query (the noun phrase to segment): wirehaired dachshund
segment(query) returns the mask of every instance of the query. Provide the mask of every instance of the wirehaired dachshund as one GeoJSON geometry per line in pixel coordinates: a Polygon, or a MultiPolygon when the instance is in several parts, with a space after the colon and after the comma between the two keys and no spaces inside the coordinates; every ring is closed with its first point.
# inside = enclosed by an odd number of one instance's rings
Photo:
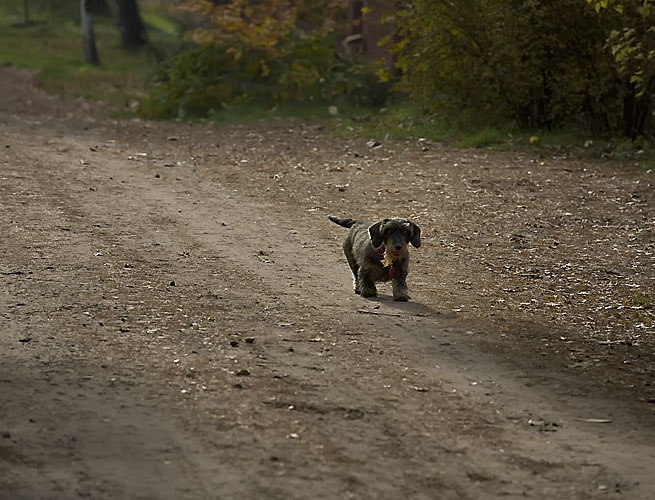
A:
{"type": "Polygon", "coordinates": [[[349,218],[340,218],[329,215],[331,221],[350,230],[343,244],[344,252],[353,274],[355,293],[360,294],[364,297],[377,297],[376,283],[381,282],[392,281],[393,299],[397,301],[409,301],[406,279],[409,271],[409,259],[408,242],[417,249],[421,245],[421,230],[418,225],[406,219],[399,218],[385,219],[376,223],[360,221],[349,218]]]}

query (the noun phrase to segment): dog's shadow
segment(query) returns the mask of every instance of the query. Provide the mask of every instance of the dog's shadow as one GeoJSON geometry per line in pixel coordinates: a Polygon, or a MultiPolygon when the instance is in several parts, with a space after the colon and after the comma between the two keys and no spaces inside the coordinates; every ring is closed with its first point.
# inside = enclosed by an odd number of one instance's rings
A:
{"type": "MultiPolygon", "coordinates": [[[[405,302],[393,300],[392,296],[382,294],[375,297],[364,298],[368,302],[377,303],[383,307],[398,310],[398,316],[403,315],[425,317],[427,316],[442,317],[443,314],[421,303],[412,301],[405,302]]],[[[396,315],[393,311],[385,314],[396,315]]],[[[377,313],[379,314],[383,314],[383,310],[377,313]]]]}

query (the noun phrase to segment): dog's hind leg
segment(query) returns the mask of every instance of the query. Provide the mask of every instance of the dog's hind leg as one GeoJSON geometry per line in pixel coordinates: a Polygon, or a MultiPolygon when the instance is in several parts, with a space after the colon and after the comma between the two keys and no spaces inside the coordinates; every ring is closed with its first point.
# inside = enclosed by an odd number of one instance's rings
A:
{"type": "Polygon", "coordinates": [[[346,254],[346,258],[348,259],[348,264],[350,267],[350,269],[353,273],[353,281],[355,289],[355,292],[358,296],[361,292],[359,288],[359,265],[353,256],[349,254],[346,254]]]}
{"type": "Polygon", "coordinates": [[[353,274],[354,280],[354,290],[356,294],[360,294],[360,290],[358,278],[360,265],[355,256],[353,251],[352,242],[349,236],[344,242],[343,246],[344,254],[350,267],[353,274]]]}
{"type": "Polygon", "coordinates": [[[346,252],[346,256],[354,278],[354,290],[356,294],[360,294],[360,290],[358,277],[359,273],[359,265],[354,257],[350,254],[346,252]]]}

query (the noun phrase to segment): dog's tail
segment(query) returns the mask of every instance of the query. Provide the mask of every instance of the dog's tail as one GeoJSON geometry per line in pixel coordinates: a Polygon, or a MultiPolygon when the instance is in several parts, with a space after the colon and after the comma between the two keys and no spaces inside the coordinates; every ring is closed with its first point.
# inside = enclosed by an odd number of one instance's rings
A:
{"type": "Polygon", "coordinates": [[[339,225],[347,228],[351,228],[351,227],[356,224],[360,222],[351,218],[339,218],[335,216],[331,215],[328,215],[328,218],[333,222],[339,225]]]}

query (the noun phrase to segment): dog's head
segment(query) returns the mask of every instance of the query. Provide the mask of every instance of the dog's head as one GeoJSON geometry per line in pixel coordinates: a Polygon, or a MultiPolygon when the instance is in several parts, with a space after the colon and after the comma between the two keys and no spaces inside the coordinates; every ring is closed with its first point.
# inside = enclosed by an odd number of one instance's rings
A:
{"type": "Polygon", "coordinates": [[[401,257],[407,250],[407,244],[411,243],[415,248],[419,248],[421,243],[420,238],[421,230],[418,225],[406,219],[395,218],[391,219],[385,219],[370,226],[369,231],[371,241],[374,247],[378,248],[384,245],[386,251],[391,253],[394,258],[401,257]]]}

